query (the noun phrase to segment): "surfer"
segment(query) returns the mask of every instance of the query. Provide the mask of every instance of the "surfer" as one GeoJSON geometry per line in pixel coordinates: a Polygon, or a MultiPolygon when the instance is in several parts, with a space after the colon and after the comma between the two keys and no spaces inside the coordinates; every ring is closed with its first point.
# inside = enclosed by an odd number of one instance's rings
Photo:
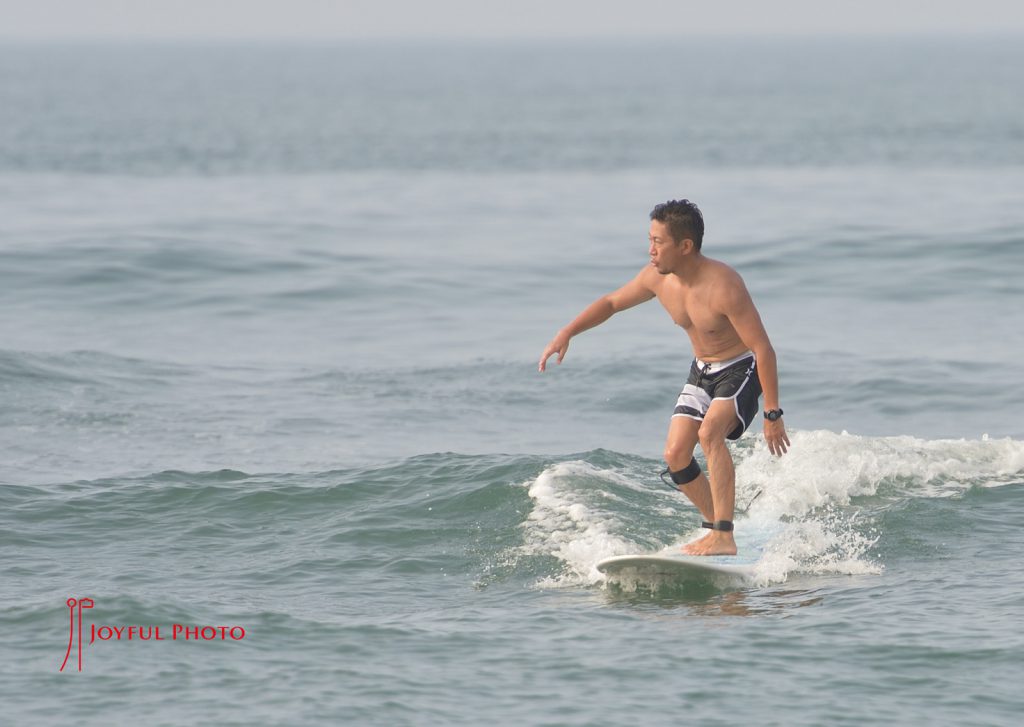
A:
{"type": "Polygon", "coordinates": [[[757,416],[759,396],[763,393],[765,402],[763,433],[771,454],[781,456],[790,445],[780,409],[776,356],[758,312],[740,275],[728,265],[702,255],[704,221],[698,206],[686,199],[658,204],[650,214],[649,243],[650,264],[621,288],[596,300],[553,337],[540,358],[538,371],[545,371],[548,359],[556,353],[559,365],[566,355],[571,338],[608,320],[614,314],[655,298],[689,337],[695,354],[687,381],[674,407],[663,455],[673,484],[693,502],[705,519],[702,525],[711,532],[682,548],[689,555],[735,555],[737,550],[733,534],[735,502],[735,467],[725,440],[737,440],[757,416]],[[704,473],[692,453],[699,442],[705,456],[709,475],[704,473]]]}

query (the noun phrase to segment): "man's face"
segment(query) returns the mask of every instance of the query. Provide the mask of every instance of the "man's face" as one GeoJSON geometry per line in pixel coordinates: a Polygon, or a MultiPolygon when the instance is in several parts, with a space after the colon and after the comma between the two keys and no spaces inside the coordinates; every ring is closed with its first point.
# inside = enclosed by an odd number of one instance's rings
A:
{"type": "Polygon", "coordinates": [[[660,274],[667,275],[675,270],[677,262],[681,257],[685,246],[677,243],[672,237],[668,229],[667,225],[657,220],[651,220],[649,232],[649,253],[651,260],[651,265],[657,269],[660,274]]]}

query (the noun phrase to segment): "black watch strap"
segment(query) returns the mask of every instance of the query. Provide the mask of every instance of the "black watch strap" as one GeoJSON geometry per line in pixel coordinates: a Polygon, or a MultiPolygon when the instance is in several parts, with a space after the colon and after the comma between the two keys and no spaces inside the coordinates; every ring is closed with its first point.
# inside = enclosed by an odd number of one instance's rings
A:
{"type": "Polygon", "coordinates": [[[770,421],[775,421],[783,416],[783,411],[780,407],[780,409],[768,410],[764,412],[764,418],[770,421]]]}

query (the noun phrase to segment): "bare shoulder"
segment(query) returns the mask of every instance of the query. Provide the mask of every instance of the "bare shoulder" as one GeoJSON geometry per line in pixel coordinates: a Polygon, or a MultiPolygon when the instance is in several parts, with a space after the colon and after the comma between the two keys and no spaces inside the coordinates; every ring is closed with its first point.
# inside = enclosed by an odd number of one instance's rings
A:
{"type": "Polygon", "coordinates": [[[720,308],[728,310],[750,302],[750,296],[742,276],[732,267],[718,260],[706,258],[707,279],[714,298],[720,308]]]}
{"type": "Polygon", "coordinates": [[[709,277],[717,282],[723,282],[738,281],[742,284],[742,278],[736,270],[724,262],[708,257],[704,257],[705,269],[709,277]]]}
{"type": "Polygon", "coordinates": [[[657,293],[663,281],[665,276],[661,275],[656,269],[649,265],[640,270],[634,281],[652,293],[657,293]]]}
{"type": "Polygon", "coordinates": [[[657,295],[656,280],[651,278],[647,269],[640,271],[634,278],[617,290],[607,295],[606,299],[611,303],[616,312],[632,307],[651,299],[657,295]]]}

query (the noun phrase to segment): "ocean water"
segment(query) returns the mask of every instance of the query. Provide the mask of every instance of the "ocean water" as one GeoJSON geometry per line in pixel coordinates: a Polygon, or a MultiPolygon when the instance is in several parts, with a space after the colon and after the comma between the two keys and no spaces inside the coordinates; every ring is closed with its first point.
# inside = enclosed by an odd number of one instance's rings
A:
{"type": "Polygon", "coordinates": [[[1024,95],[1021,39],[702,40],[683,44],[570,43],[277,45],[0,45],[0,700],[3,724],[511,724],[1016,725],[1021,717],[1024,465],[1024,95]],[[626,281],[647,262],[647,212],[675,196],[697,200],[707,219],[705,251],[743,274],[779,355],[781,396],[793,447],[783,459],[768,454],[757,423],[735,446],[740,531],[774,531],[754,579],[740,583],[608,582],[593,566],[604,556],[669,547],[696,536],[699,514],[658,480],[664,433],[691,356],[687,338],[654,303],[626,312],[574,340],[564,363],[540,375],[535,364],[548,339],[590,301],[626,281]],[[69,598],[84,599],[80,672],[69,598]]]}

